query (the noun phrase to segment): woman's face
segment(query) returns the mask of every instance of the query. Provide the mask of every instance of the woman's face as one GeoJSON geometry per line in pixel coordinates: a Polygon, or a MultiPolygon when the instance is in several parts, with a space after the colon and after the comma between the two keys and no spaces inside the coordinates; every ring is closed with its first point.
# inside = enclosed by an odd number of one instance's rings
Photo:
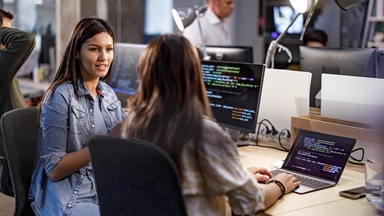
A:
{"type": "Polygon", "coordinates": [[[97,34],[87,40],[81,47],[80,51],[77,56],[80,62],[80,70],[83,81],[87,81],[97,79],[97,80],[101,77],[106,76],[109,70],[112,61],[114,56],[113,47],[113,39],[106,31],[101,33],[97,34]]]}

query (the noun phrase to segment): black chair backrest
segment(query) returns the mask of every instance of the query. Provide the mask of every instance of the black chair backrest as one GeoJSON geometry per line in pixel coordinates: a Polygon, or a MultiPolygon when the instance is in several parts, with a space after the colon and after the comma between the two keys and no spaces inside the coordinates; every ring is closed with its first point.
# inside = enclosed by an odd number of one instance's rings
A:
{"type": "Polygon", "coordinates": [[[1,117],[1,129],[4,145],[9,167],[15,199],[15,208],[14,215],[34,215],[30,203],[27,199],[31,182],[31,178],[34,161],[39,125],[37,121],[38,117],[38,108],[26,108],[24,109],[17,109],[9,111],[1,117]]]}
{"type": "Polygon", "coordinates": [[[107,136],[102,136],[98,135],[91,138],[89,142],[89,146],[98,196],[101,215],[168,215],[166,216],[176,215],[180,216],[187,215],[179,180],[178,171],[174,163],[168,154],[159,147],[153,144],[139,140],[130,140],[107,136]]]}

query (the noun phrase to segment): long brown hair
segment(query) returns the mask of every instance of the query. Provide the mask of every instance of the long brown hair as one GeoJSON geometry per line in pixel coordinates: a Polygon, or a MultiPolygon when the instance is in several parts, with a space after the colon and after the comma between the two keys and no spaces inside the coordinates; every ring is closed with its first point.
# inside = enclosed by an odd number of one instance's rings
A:
{"type": "Polygon", "coordinates": [[[151,42],[141,56],[137,67],[140,83],[137,91],[135,95],[130,101],[129,106],[134,116],[128,130],[128,136],[149,141],[158,145],[164,149],[176,160],[182,148],[188,141],[193,140],[197,143],[201,137],[203,121],[204,116],[212,117],[211,112],[202,76],[200,60],[195,49],[187,39],[181,35],[171,34],[166,34],[157,37],[151,42]]]}

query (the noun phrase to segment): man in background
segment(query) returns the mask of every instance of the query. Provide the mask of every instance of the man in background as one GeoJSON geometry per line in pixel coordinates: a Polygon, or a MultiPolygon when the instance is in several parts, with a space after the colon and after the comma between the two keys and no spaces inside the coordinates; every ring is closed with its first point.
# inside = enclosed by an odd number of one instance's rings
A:
{"type": "MultiPolygon", "coordinates": [[[[207,4],[208,8],[204,15],[200,19],[201,26],[202,30],[203,38],[205,45],[230,45],[231,43],[230,30],[228,24],[228,18],[232,13],[235,7],[234,0],[207,0],[207,4]]],[[[184,30],[183,35],[190,40],[191,43],[195,46],[201,47],[203,43],[201,38],[197,18],[191,25],[184,30]]]]}
{"type": "MultiPolygon", "coordinates": [[[[18,82],[15,78],[18,71],[30,55],[35,45],[35,38],[33,34],[29,33],[13,28],[11,21],[13,17],[12,13],[5,11],[0,7],[0,117],[6,112],[13,109],[27,107],[26,102],[19,88],[18,82]]],[[[11,184],[8,171],[8,166],[4,149],[2,137],[0,132],[0,192],[9,195],[13,195],[11,184]]]]}

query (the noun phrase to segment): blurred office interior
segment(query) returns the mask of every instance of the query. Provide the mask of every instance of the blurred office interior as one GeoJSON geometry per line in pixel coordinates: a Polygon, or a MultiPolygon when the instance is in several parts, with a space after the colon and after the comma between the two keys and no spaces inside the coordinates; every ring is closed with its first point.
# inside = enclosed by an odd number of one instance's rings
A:
{"type": "MultiPolygon", "coordinates": [[[[31,59],[38,59],[39,65],[49,65],[50,71],[55,70],[55,61],[59,59],[70,33],[77,21],[84,17],[91,16],[98,16],[107,20],[114,28],[117,42],[146,44],[155,36],[160,34],[179,31],[175,25],[170,12],[172,8],[200,6],[205,5],[205,0],[132,0],[128,1],[120,0],[0,0],[0,6],[12,12],[15,16],[13,23],[14,27],[35,33],[37,37],[37,45],[31,59]]],[[[237,0],[234,12],[230,18],[232,32],[233,45],[242,46],[252,46],[254,54],[254,63],[264,63],[266,50],[270,42],[275,36],[268,26],[269,20],[274,18],[267,8],[282,5],[290,5],[289,0],[278,0],[274,1],[262,0],[258,1],[252,0],[237,0]]],[[[360,47],[363,29],[364,19],[366,12],[368,0],[366,0],[347,11],[341,11],[333,0],[322,0],[318,3],[315,15],[311,21],[311,26],[325,31],[329,35],[328,47],[360,47]]],[[[299,59],[298,46],[302,44],[299,33],[287,34],[281,42],[291,50],[293,57],[293,63],[298,63],[299,59]]],[[[30,72],[32,65],[19,73],[23,75],[30,72]]],[[[275,61],[286,61],[277,56],[275,61]]],[[[284,64],[279,67],[286,68],[284,64]]]]}

